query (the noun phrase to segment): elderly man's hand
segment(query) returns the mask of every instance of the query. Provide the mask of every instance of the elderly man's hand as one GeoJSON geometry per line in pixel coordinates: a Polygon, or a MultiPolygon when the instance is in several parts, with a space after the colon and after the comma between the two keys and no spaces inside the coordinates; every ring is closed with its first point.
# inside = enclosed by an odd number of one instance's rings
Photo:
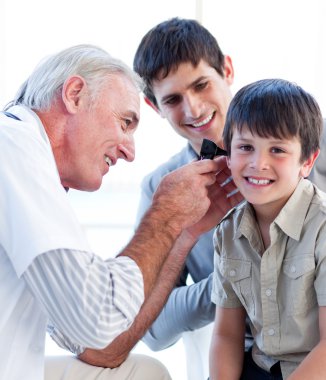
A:
{"type": "Polygon", "coordinates": [[[211,202],[208,210],[201,220],[187,229],[188,233],[197,238],[203,233],[208,231],[214,227],[226,214],[229,210],[243,200],[243,197],[236,187],[232,179],[230,171],[227,166],[225,157],[220,157],[215,159],[219,166],[219,170],[216,175],[216,182],[208,187],[208,196],[211,202]]]}
{"type": "MultiPolygon", "coordinates": [[[[213,187],[218,187],[216,174],[227,170],[225,160],[204,160],[193,162],[182,167],[165,176],[162,180],[154,196],[153,200],[152,209],[158,210],[166,221],[169,228],[179,232],[193,225],[205,216],[211,204],[211,198],[216,196],[213,187]]],[[[224,194],[223,198],[226,198],[224,194]]]]}

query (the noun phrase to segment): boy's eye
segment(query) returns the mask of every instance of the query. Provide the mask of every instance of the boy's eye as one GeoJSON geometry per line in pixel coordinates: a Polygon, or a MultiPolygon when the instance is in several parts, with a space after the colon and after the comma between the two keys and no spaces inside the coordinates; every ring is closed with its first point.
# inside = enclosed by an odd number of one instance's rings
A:
{"type": "Polygon", "coordinates": [[[252,151],[253,149],[253,147],[252,146],[247,144],[248,145],[243,145],[239,146],[239,149],[243,151],[252,151]]]}
{"type": "Polygon", "coordinates": [[[271,152],[274,153],[284,153],[284,150],[280,148],[276,147],[272,147],[274,148],[271,148],[271,152]]]}

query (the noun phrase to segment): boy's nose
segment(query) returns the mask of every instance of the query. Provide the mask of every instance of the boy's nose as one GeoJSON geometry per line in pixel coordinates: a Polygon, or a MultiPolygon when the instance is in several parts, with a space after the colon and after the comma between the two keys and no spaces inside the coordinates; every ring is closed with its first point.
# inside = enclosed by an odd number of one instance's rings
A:
{"type": "Polygon", "coordinates": [[[267,170],[269,167],[268,159],[265,154],[259,153],[257,151],[257,153],[253,155],[253,158],[250,164],[250,167],[256,170],[260,170],[259,171],[263,170],[267,170]]]}

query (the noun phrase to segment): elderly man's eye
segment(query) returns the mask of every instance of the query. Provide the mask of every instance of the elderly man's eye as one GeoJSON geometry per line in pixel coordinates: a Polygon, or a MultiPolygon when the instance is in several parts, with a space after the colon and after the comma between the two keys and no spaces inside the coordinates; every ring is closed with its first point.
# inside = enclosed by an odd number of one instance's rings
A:
{"type": "Polygon", "coordinates": [[[130,119],[123,119],[122,122],[121,126],[124,131],[127,131],[132,124],[132,120],[130,119]]]}

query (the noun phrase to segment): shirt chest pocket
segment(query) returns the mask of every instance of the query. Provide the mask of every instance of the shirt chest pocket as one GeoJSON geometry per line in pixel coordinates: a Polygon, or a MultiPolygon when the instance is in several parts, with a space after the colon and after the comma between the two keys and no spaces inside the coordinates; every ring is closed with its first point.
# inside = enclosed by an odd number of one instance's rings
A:
{"type": "Polygon", "coordinates": [[[283,263],[283,269],[286,293],[285,303],[287,311],[287,315],[300,315],[308,312],[310,308],[317,304],[317,300],[314,286],[315,276],[315,261],[313,255],[306,255],[302,256],[298,256],[285,259],[283,263]]]}
{"type": "Polygon", "coordinates": [[[231,259],[221,259],[220,264],[220,269],[221,273],[225,279],[229,281],[234,291],[237,295],[242,304],[245,308],[248,314],[252,315],[255,314],[255,310],[252,287],[252,265],[250,261],[239,260],[231,259]]]}

